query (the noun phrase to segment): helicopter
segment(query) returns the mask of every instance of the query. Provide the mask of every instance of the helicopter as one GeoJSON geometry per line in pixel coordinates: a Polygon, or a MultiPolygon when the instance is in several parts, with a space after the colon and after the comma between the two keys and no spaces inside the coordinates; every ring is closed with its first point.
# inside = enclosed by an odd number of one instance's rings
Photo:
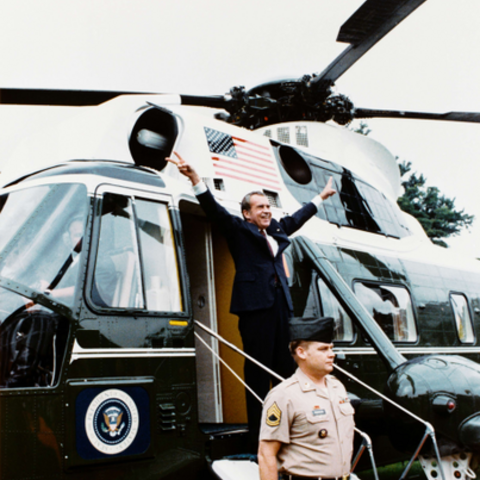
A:
{"type": "MultiPolygon", "coordinates": [[[[347,124],[349,119],[403,114],[355,108],[347,98],[331,93],[332,82],[423,1],[392,1],[379,13],[379,2],[369,0],[342,26],[340,39],[351,46],[319,75],[264,84],[247,91],[237,86],[227,96],[201,97],[182,95],[123,95],[96,106],[85,106],[50,133],[43,131],[10,163],[21,161],[26,171],[21,175],[2,168],[0,263],[1,314],[0,439],[2,478],[192,478],[203,474],[206,463],[239,452],[245,435],[243,392],[200,338],[239,372],[243,361],[195,326],[194,319],[240,346],[234,317],[227,311],[234,269],[223,237],[205,218],[188,185],[165,160],[174,150],[193,163],[219,201],[234,214],[240,215],[238,201],[248,189],[261,188],[269,198],[275,216],[294,211],[333,176],[339,195],[294,237],[286,258],[296,316],[331,315],[336,319],[338,364],[436,428],[440,455],[457,479],[467,474],[454,464],[475,462],[478,449],[479,353],[477,342],[480,270],[477,263],[432,246],[417,222],[399,210],[395,202],[400,192],[400,178],[394,157],[378,142],[324,122],[330,119],[347,124]],[[51,148],[36,149],[39,140],[51,148]]],[[[377,458],[387,462],[408,457],[422,436],[421,428],[386,402],[372,397],[340,372],[356,405],[358,425],[372,436],[377,458]]],[[[478,115],[453,112],[449,119],[478,122],[478,115]]]]}

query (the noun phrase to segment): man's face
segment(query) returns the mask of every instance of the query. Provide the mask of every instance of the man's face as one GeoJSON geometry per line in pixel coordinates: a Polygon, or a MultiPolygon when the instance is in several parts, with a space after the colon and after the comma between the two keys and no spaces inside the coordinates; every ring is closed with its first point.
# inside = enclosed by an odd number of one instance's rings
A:
{"type": "Polygon", "coordinates": [[[333,344],[329,344],[320,342],[313,341],[307,343],[303,349],[303,353],[302,357],[305,361],[305,365],[310,371],[314,372],[318,375],[327,375],[333,371],[333,363],[335,358],[335,354],[333,351],[333,344]]]}
{"type": "Polygon", "coordinates": [[[245,210],[243,212],[244,217],[249,223],[253,223],[260,229],[266,229],[270,224],[272,216],[269,203],[267,197],[260,195],[252,195],[250,198],[250,206],[251,206],[249,211],[245,210]]]}

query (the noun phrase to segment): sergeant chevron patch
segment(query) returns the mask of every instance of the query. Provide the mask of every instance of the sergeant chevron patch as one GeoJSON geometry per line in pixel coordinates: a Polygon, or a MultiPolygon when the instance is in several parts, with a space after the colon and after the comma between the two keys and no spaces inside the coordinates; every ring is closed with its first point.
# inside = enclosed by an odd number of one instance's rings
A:
{"type": "Polygon", "coordinates": [[[266,421],[267,425],[274,427],[274,426],[278,426],[280,423],[282,413],[276,403],[273,403],[273,404],[267,411],[266,421]]]}

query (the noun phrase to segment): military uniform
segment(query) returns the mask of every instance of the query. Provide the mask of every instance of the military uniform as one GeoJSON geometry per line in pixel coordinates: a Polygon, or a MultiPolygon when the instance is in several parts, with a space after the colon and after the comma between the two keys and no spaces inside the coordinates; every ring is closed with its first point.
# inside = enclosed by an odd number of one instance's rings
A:
{"type": "Polygon", "coordinates": [[[295,374],[271,390],[265,401],[262,416],[260,440],[280,441],[282,445],[277,455],[278,469],[280,473],[306,477],[339,478],[349,474],[353,449],[354,422],[353,417],[354,410],[349,401],[345,388],[335,377],[328,374],[325,378],[327,389],[318,387],[298,368],[295,374]]]}

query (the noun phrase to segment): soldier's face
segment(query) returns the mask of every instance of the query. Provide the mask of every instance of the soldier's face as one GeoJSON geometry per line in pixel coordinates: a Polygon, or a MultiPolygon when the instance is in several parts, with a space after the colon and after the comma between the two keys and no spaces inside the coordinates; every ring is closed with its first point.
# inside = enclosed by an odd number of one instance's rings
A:
{"type": "Polygon", "coordinates": [[[333,351],[333,344],[329,344],[312,341],[314,342],[309,342],[303,350],[305,363],[308,369],[315,372],[320,375],[325,375],[331,373],[333,370],[333,365],[335,357],[335,353],[333,351]]]}
{"type": "Polygon", "coordinates": [[[267,228],[270,224],[272,216],[270,209],[270,205],[266,196],[260,195],[252,195],[250,199],[250,211],[244,210],[243,214],[245,218],[249,223],[255,224],[258,228],[263,230],[267,228]]]}

